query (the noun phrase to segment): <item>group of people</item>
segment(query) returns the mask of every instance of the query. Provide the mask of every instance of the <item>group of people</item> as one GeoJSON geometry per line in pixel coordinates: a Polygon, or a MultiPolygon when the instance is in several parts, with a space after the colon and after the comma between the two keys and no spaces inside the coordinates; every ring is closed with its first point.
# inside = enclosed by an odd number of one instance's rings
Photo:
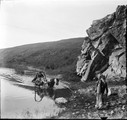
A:
{"type": "MultiPolygon", "coordinates": [[[[104,100],[103,97],[104,99],[104,95],[106,95],[107,97],[108,93],[108,86],[106,81],[106,77],[101,73],[96,73],[97,82],[96,91],[96,103],[95,108],[100,109],[102,108],[104,100]]],[[[41,72],[37,73],[35,77],[32,81],[34,84],[35,82],[35,85],[41,86],[42,84],[42,86],[46,83],[47,83],[49,88],[53,88],[54,84],[58,85],[59,83],[59,79],[57,78],[53,78],[49,80],[51,81],[47,81],[46,76],[44,73],[45,72],[41,72]]]]}
{"type": "Polygon", "coordinates": [[[42,71],[41,71],[37,73],[35,77],[32,81],[34,83],[36,84],[34,85],[40,86],[38,87],[45,85],[43,84],[47,84],[49,88],[53,88],[55,84],[58,85],[59,83],[59,79],[57,78],[52,78],[48,81],[46,78],[46,76],[44,72],[42,71]]]}

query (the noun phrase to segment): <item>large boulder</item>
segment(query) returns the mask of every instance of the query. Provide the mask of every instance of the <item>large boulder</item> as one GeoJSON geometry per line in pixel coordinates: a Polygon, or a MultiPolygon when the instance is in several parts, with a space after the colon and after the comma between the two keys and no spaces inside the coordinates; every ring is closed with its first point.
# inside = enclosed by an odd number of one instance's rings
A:
{"type": "Polygon", "coordinates": [[[127,5],[126,6],[122,5],[124,6],[118,6],[115,13],[115,19],[112,26],[111,25],[110,32],[117,40],[125,49],[126,46],[126,36],[125,38],[126,34],[126,25],[127,17],[126,13],[127,5]]]}
{"type": "Polygon", "coordinates": [[[60,104],[63,103],[61,104],[66,103],[67,103],[67,100],[65,98],[61,97],[60,98],[56,98],[55,101],[56,103],[60,104]]]}
{"type": "Polygon", "coordinates": [[[108,31],[109,27],[112,26],[113,23],[115,18],[115,14],[110,14],[112,15],[108,15],[102,19],[98,20],[94,20],[90,28],[86,30],[86,31],[88,35],[91,40],[94,40],[100,37],[102,37],[100,36],[104,34],[102,33],[106,33],[104,32],[108,31]]]}
{"type": "Polygon", "coordinates": [[[109,58],[109,64],[111,65],[104,73],[104,74],[108,74],[109,78],[113,77],[113,76],[117,77],[116,76],[120,77],[124,77],[125,79],[126,75],[126,54],[125,50],[119,47],[118,49],[114,49],[114,50],[109,58]]]}
{"type": "Polygon", "coordinates": [[[117,11],[112,14],[108,15],[105,17],[99,20],[94,20],[90,28],[86,30],[86,31],[88,35],[89,36],[85,37],[82,47],[81,53],[78,58],[76,71],[78,75],[82,76],[82,81],[93,80],[97,71],[99,71],[110,76],[115,76],[117,75],[122,77],[126,77],[126,37],[125,39],[126,33],[126,12],[127,6],[121,5],[123,6],[118,6],[116,10],[117,11]],[[89,53],[91,59],[87,60],[86,57],[89,53]]]}

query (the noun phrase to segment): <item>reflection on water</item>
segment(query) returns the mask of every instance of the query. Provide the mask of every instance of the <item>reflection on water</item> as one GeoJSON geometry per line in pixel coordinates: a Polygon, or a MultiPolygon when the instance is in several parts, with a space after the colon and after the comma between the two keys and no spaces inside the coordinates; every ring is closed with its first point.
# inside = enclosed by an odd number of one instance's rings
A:
{"type": "Polygon", "coordinates": [[[4,118],[18,118],[22,117],[29,118],[43,118],[54,115],[57,115],[62,109],[57,107],[57,106],[54,101],[54,100],[49,97],[44,96],[41,102],[35,102],[34,97],[34,92],[33,92],[29,90],[17,87],[12,85],[6,81],[2,80],[1,83],[1,101],[1,117],[4,118]]]}
{"type": "MultiPolygon", "coordinates": [[[[59,89],[53,90],[47,90],[45,93],[43,90],[39,90],[37,96],[36,95],[37,99],[38,99],[42,98],[41,102],[35,102],[35,98],[34,100],[35,95],[35,91],[32,91],[28,89],[25,89],[22,87],[15,86],[13,82],[10,81],[5,79],[5,77],[1,76],[0,75],[1,85],[1,118],[45,118],[58,115],[58,113],[65,109],[66,108],[60,108],[55,104],[54,99],[62,96],[63,98],[65,93],[65,97],[69,96],[71,94],[66,94],[69,93],[69,92],[63,89],[63,91],[59,89]]],[[[7,69],[3,69],[7,72],[3,72],[0,68],[0,74],[10,74],[12,77],[14,74],[14,70],[10,71],[7,69]]]]}
{"type": "Polygon", "coordinates": [[[50,97],[50,98],[55,100],[57,98],[61,98],[59,97],[65,98],[69,98],[72,94],[70,90],[66,88],[64,89],[57,89],[49,88],[45,89],[37,88],[35,90],[35,101],[40,101],[44,98],[42,97],[48,96],[46,97],[50,97]],[[37,100],[36,97],[37,96],[41,97],[40,98],[40,99],[37,100]]]}

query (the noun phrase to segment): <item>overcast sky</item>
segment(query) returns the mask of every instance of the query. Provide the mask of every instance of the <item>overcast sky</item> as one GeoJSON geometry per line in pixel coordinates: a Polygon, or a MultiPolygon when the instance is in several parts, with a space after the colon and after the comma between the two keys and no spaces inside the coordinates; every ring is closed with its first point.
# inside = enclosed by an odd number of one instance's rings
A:
{"type": "Polygon", "coordinates": [[[93,20],[96,20],[104,17],[108,14],[115,12],[117,6],[120,5],[125,5],[127,4],[127,0],[3,0],[1,1],[0,10],[0,48],[4,48],[22,45],[32,43],[45,42],[50,41],[54,41],[63,39],[79,37],[83,37],[87,36],[86,31],[90,26],[91,25],[93,20]]]}

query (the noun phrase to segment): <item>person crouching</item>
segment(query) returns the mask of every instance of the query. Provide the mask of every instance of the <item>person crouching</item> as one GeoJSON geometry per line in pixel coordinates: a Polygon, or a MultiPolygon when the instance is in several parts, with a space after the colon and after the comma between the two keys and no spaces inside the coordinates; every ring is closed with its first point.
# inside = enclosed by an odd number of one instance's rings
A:
{"type": "Polygon", "coordinates": [[[40,87],[41,85],[42,87],[44,83],[47,83],[46,74],[45,76],[44,72],[41,71],[37,73],[35,77],[32,81],[34,83],[36,83],[34,84],[40,87]]]}

